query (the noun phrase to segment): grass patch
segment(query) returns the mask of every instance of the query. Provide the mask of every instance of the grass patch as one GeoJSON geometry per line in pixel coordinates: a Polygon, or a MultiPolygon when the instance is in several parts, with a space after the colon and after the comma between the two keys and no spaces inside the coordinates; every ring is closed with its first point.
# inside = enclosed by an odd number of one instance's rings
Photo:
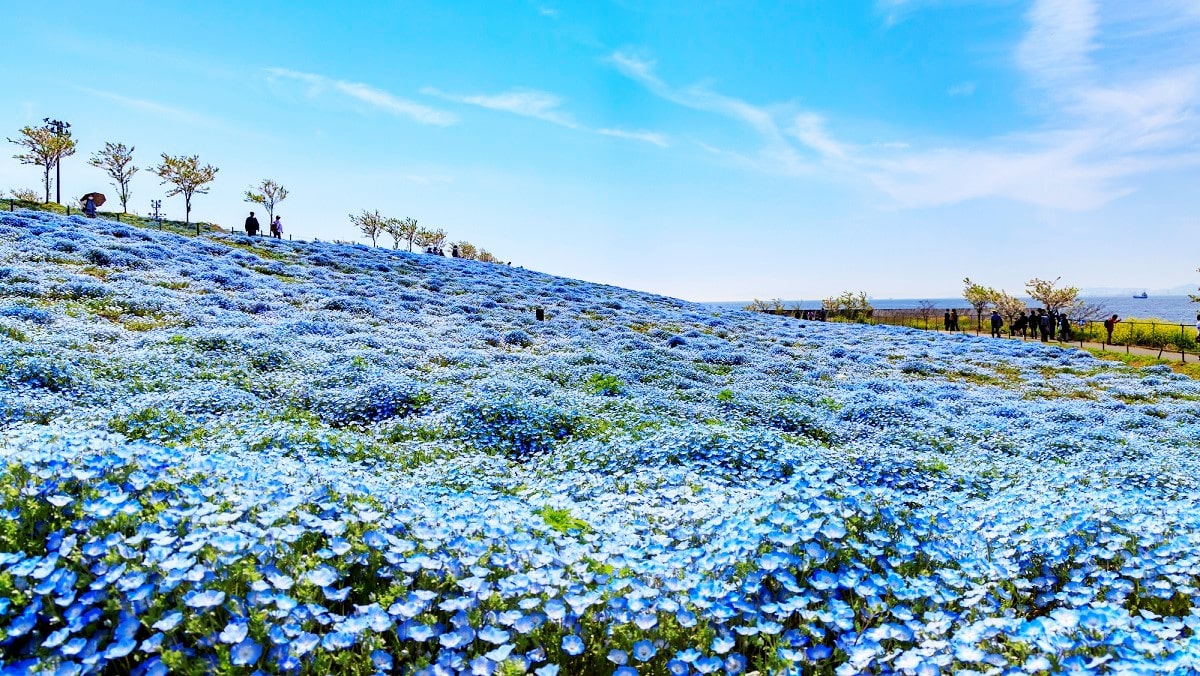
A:
{"type": "Polygon", "coordinates": [[[1086,348],[1089,353],[1101,360],[1119,362],[1136,369],[1159,365],[1166,365],[1174,371],[1195,379],[1200,379],[1200,362],[1188,362],[1160,359],[1150,356],[1130,354],[1093,348],[1086,348]]]}

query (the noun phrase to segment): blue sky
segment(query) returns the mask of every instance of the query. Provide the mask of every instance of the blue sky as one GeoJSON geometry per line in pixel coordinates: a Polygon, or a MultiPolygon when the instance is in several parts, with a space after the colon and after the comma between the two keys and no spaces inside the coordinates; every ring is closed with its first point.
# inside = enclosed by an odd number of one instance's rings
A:
{"type": "MultiPolygon", "coordinates": [[[[193,217],[231,226],[245,218],[244,189],[268,177],[292,191],[277,210],[296,237],[354,239],[347,215],[365,208],[439,227],[527,268],[697,300],[814,299],[851,289],[882,298],[955,296],[963,277],[1018,292],[1029,277],[1058,277],[1075,286],[1160,288],[1195,280],[1200,253],[1200,7],[1196,0],[927,0],[728,2],[492,2],[201,3],[57,3],[55,21],[36,3],[5,3],[1,127],[4,137],[48,117],[71,121],[81,152],[64,163],[63,193],[114,192],[85,159],[108,140],[134,145],[139,166],[153,166],[160,153],[193,154],[221,168],[210,194],[195,197],[193,217]]],[[[40,186],[39,170],[18,164],[0,157],[0,189],[40,186]]],[[[132,208],[142,213],[164,190],[145,169],[134,178],[132,208]]],[[[169,216],[182,217],[182,198],[165,201],[169,216]]]]}

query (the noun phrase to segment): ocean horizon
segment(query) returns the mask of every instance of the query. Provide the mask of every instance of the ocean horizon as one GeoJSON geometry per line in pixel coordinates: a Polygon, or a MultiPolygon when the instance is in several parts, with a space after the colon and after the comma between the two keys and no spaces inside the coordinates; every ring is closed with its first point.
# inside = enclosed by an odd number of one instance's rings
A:
{"type": "MultiPolygon", "coordinates": [[[[1097,305],[1108,314],[1114,313],[1123,318],[1154,318],[1180,324],[1193,325],[1200,310],[1200,303],[1194,303],[1188,295],[1151,296],[1145,299],[1138,299],[1128,296],[1082,296],[1083,300],[1097,305]]],[[[933,302],[938,310],[971,308],[963,298],[868,298],[875,309],[915,309],[923,301],[933,302]]],[[[790,309],[798,306],[802,309],[821,309],[821,299],[807,300],[782,300],[785,307],[790,309]]],[[[753,301],[702,302],[703,305],[728,309],[743,309],[753,301]]],[[[1023,297],[1031,308],[1038,308],[1040,304],[1027,297],[1023,297]]]]}

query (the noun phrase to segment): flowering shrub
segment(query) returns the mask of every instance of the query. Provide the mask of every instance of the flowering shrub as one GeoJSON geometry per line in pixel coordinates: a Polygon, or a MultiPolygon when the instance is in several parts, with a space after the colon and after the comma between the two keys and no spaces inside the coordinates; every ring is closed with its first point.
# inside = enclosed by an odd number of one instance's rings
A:
{"type": "Polygon", "coordinates": [[[617,673],[621,674],[874,673],[1196,672],[1200,667],[1200,449],[1200,384],[1164,369],[1133,371],[1074,350],[898,328],[815,323],[737,312],[494,265],[349,245],[181,236],[85,219],[23,212],[0,214],[0,317],[0,427],[0,669],[7,673],[617,673]],[[529,307],[546,307],[549,321],[535,322],[529,307]]]}

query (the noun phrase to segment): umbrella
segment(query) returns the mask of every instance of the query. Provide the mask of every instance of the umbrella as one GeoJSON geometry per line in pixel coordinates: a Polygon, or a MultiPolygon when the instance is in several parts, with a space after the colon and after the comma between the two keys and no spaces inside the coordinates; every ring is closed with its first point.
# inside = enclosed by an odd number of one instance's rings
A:
{"type": "Polygon", "coordinates": [[[86,204],[88,197],[92,198],[96,207],[101,207],[106,202],[106,198],[104,194],[95,192],[92,192],[84,195],[80,200],[81,204],[86,204]]]}

